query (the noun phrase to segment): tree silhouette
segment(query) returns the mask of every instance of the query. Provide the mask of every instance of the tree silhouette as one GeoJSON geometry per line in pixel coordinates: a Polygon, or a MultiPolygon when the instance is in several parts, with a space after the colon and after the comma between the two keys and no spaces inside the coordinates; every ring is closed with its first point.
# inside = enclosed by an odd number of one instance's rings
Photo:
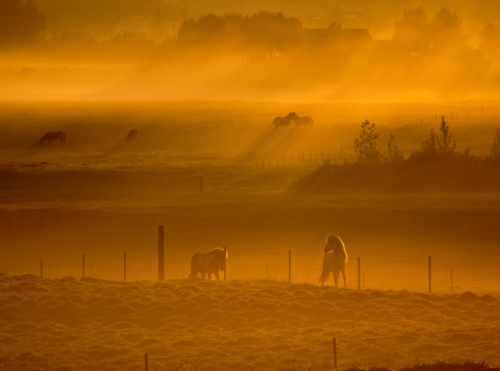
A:
{"type": "Polygon", "coordinates": [[[429,34],[430,26],[425,13],[422,7],[410,9],[405,11],[400,21],[395,23],[394,28],[394,34],[393,41],[403,50],[410,53],[421,54],[428,49],[429,41],[429,34]]]}
{"type": "Polygon", "coordinates": [[[483,30],[479,31],[480,43],[480,48],[488,52],[496,53],[500,51],[500,26],[492,23],[488,23],[483,30]]]}
{"type": "Polygon", "coordinates": [[[431,45],[434,50],[447,52],[451,50],[462,50],[467,47],[466,42],[467,39],[463,31],[462,24],[462,19],[458,17],[456,13],[453,13],[446,8],[442,8],[434,17],[430,26],[430,33],[431,45]]]}
{"type": "Polygon", "coordinates": [[[361,126],[361,132],[358,138],[355,138],[354,145],[354,150],[358,157],[358,161],[361,163],[371,165],[381,160],[382,155],[378,147],[378,143],[377,142],[380,135],[377,131],[374,123],[370,124],[369,120],[365,120],[361,126]]]}
{"type": "Polygon", "coordinates": [[[12,45],[20,45],[30,43],[40,39],[46,26],[45,16],[39,12],[38,8],[34,5],[32,0],[0,0],[0,47],[12,45]]]}

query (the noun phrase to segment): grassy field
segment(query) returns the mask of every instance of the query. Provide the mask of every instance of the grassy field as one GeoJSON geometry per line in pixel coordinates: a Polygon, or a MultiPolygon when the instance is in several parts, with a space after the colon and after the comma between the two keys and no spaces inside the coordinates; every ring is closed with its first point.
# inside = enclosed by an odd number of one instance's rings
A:
{"type": "MultiPolygon", "coordinates": [[[[148,351],[154,370],[229,369],[328,370],[331,366],[331,340],[338,337],[340,367],[381,365],[392,368],[420,362],[478,360],[498,365],[499,337],[493,328],[498,322],[498,286],[500,194],[379,194],[346,190],[328,195],[303,194],[291,190],[291,184],[315,170],[326,158],[340,162],[353,159],[353,142],[365,118],[376,123],[384,138],[393,132],[405,156],[414,151],[436,126],[436,115],[449,115],[448,123],[460,150],[469,146],[474,154],[488,155],[500,115],[494,103],[426,104],[290,104],[230,102],[116,103],[2,103],[0,116],[0,270],[12,273],[37,273],[40,259],[46,264],[45,277],[0,275],[1,306],[0,327],[0,369],[119,370],[141,370],[144,354],[148,351]],[[326,233],[340,234],[350,257],[348,288],[355,288],[356,257],[362,257],[364,291],[340,290],[303,283],[317,283],[326,233]],[[427,256],[431,255],[434,262],[462,264],[464,277],[456,276],[456,293],[445,293],[443,287],[437,287],[438,294],[428,295],[398,291],[373,291],[374,283],[389,279],[400,289],[412,289],[416,269],[425,288],[427,256]],[[218,246],[228,247],[228,282],[186,282],[191,254],[218,246]],[[120,279],[123,255],[146,257],[127,280],[154,278],[158,225],[164,225],[166,253],[181,256],[167,264],[167,283],[100,281],[94,277],[120,279]],[[314,128],[273,128],[272,118],[292,111],[315,118],[314,128]],[[476,278],[468,273],[472,263],[490,264],[496,277],[493,286],[483,287],[484,280],[462,283],[459,278],[476,278]],[[65,130],[68,143],[39,146],[37,141],[47,131],[65,130]],[[294,267],[310,267],[292,275],[294,285],[286,284],[288,250],[292,250],[294,267]],[[49,277],[80,276],[82,253],[88,258],[87,277],[80,282],[72,278],[54,279],[49,277]],[[128,130],[138,129],[138,141],[128,146],[125,141],[128,130]],[[51,264],[75,269],[61,269],[57,275],[51,276],[51,264]],[[135,274],[149,262],[147,275],[135,274]],[[407,268],[395,261],[416,262],[407,268]],[[204,181],[203,193],[199,193],[201,176],[204,181]],[[463,293],[468,286],[477,294],[463,293]],[[274,261],[262,258],[272,252],[274,261]]],[[[449,265],[443,266],[443,285],[448,285],[449,265]]]]}
{"type": "Polygon", "coordinates": [[[234,251],[285,252],[290,249],[299,253],[320,254],[326,233],[336,233],[342,236],[352,256],[389,259],[423,259],[430,254],[443,261],[472,262],[499,261],[497,248],[500,200],[499,195],[422,195],[353,193],[348,190],[327,196],[304,195],[289,191],[290,184],[313,171],[327,157],[340,162],[353,159],[353,142],[364,118],[375,122],[382,134],[396,133],[397,143],[406,155],[418,147],[436,125],[435,116],[450,112],[448,121],[458,149],[470,147],[473,153],[484,156],[490,149],[499,116],[495,105],[471,103],[441,105],[419,104],[320,104],[316,105],[231,102],[225,103],[207,102],[159,103],[87,103],[3,104],[1,112],[0,159],[1,253],[6,268],[35,263],[41,258],[56,262],[77,259],[84,253],[94,256],[120,256],[122,252],[139,253],[155,251],[157,225],[165,224],[167,245],[174,252],[193,252],[224,244],[234,251]],[[304,128],[276,129],[271,124],[272,118],[292,111],[315,118],[315,126],[309,130],[304,128]],[[39,146],[37,140],[48,130],[66,131],[67,143],[39,146]],[[132,146],[125,143],[126,133],[132,128],[138,129],[138,139],[132,146]],[[200,195],[200,177],[204,178],[204,193],[200,195]]]}
{"type": "Polygon", "coordinates": [[[103,281],[89,278],[78,281],[72,278],[42,280],[34,276],[6,276],[0,273],[0,314],[0,370],[144,370],[144,353],[148,353],[150,370],[331,370],[333,366],[332,338],[336,337],[339,368],[378,366],[393,369],[408,365],[441,361],[451,362],[484,361],[491,366],[499,366],[500,337],[498,329],[500,302],[496,295],[470,293],[447,295],[416,294],[404,291],[343,290],[304,284],[291,284],[265,280],[216,282],[212,281],[122,282],[103,281]]]}

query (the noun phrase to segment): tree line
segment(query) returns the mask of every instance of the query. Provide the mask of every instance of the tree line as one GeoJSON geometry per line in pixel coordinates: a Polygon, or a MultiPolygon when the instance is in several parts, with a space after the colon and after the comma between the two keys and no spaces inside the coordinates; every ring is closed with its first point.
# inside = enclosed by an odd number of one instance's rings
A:
{"type": "MultiPolygon", "coordinates": [[[[260,12],[252,15],[230,14],[218,15],[210,14],[194,19],[187,19],[181,25],[174,40],[167,40],[159,44],[147,40],[149,36],[126,32],[101,41],[108,44],[112,40],[119,40],[135,44],[138,39],[148,41],[151,47],[164,45],[170,41],[186,47],[198,47],[223,49],[240,53],[242,49],[259,50],[270,52],[284,53],[294,48],[303,48],[305,44],[317,42],[317,38],[311,38],[309,32],[298,19],[285,16],[281,13],[260,12]]],[[[463,52],[471,49],[467,36],[463,28],[461,16],[444,7],[430,19],[422,7],[407,9],[393,27],[393,36],[394,46],[397,50],[417,56],[441,52],[463,52]]],[[[74,43],[78,44],[84,39],[86,45],[100,43],[95,36],[80,31],[69,31],[48,37],[44,33],[48,21],[31,0],[1,0],[0,5],[0,48],[15,45],[24,45],[40,42],[56,44],[62,46],[74,43]]],[[[479,33],[479,49],[489,53],[500,53],[500,25],[488,22],[479,33]]],[[[338,40],[342,32],[342,26],[334,21],[322,36],[329,42],[338,40]]],[[[162,23],[167,18],[157,9],[150,24],[162,23]]]]}
{"type": "Polygon", "coordinates": [[[309,176],[296,182],[294,188],[301,191],[325,193],[343,191],[414,192],[491,192],[498,193],[500,189],[500,129],[496,130],[489,155],[483,156],[473,155],[469,147],[462,151],[458,151],[450,129],[443,116],[438,132],[431,128],[429,135],[422,143],[421,147],[405,158],[396,143],[393,135],[389,136],[386,149],[382,149],[379,142],[380,135],[375,124],[366,120],[361,125],[361,132],[354,142],[355,160],[338,164],[327,161],[309,176]]]}

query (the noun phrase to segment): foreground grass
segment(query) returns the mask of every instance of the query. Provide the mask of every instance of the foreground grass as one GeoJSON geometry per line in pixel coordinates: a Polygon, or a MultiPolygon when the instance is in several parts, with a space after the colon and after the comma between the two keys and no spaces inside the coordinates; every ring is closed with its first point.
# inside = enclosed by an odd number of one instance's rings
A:
{"type": "MultiPolygon", "coordinates": [[[[339,367],[343,369],[376,366],[380,369],[395,369],[415,363],[452,362],[484,362],[497,367],[500,338],[498,327],[500,303],[498,294],[480,294],[428,295],[400,291],[348,290],[304,284],[289,284],[284,282],[235,280],[225,282],[176,280],[163,282],[127,282],[105,281],[88,278],[41,279],[34,276],[11,276],[0,274],[0,289],[2,296],[0,303],[0,370],[57,369],[73,370],[92,369],[121,370],[143,370],[144,352],[149,354],[150,369],[202,370],[207,369],[258,370],[325,370],[333,367],[332,338],[336,336],[339,367]]],[[[465,363],[461,367],[468,367],[473,364],[465,363]]]]}

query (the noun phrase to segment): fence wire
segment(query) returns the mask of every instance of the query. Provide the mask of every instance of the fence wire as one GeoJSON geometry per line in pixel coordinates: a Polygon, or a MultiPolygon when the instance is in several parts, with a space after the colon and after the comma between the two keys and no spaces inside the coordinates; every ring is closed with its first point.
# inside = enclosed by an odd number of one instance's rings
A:
{"type": "MultiPolygon", "coordinates": [[[[419,262],[411,261],[378,261],[353,258],[345,266],[347,288],[358,289],[397,290],[444,292],[479,291],[477,290],[500,291],[500,264],[493,264],[432,262],[430,268],[428,261],[419,262]]],[[[91,259],[87,256],[79,261],[71,261],[60,263],[53,263],[41,261],[39,265],[33,265],[8,268],[4,272],[13,275],[30,274],[55,279],[69,276],[77,278],[86,277],[106,280],[149,281],[158,280],[158,255],[156,251],[148,255],[136,255],[96,259],[91,259]]],[[[298,283],[318,284],[323,265],[323,256],[296,255],[292,253],[276,253],[230,252],[226,265],[226,280],[271,280],[298,283]]],[[[165,254],[164,269],[164,276],[166,280],[186,279],[190,273],[191,261],[194,252],[175,254],[165,254]]],[[[341,275],[339,276],[339,287],[345,286],[341,275]]],[[[224,271],[219,271],[219,278],[224,280],[224,271]]],[[[333,279],[331,275],[328,283],[333,286],[333,279]]]]}

